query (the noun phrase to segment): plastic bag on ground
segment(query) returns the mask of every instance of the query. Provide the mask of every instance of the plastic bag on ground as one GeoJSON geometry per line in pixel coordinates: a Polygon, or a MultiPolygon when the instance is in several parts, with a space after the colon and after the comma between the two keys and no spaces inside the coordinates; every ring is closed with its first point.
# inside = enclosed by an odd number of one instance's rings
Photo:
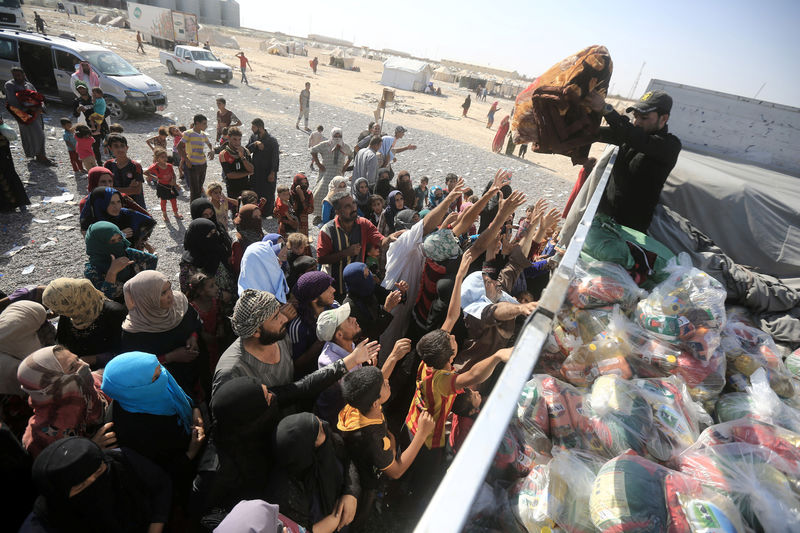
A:
{"type": "Polygon", "coordinates": [[[667,531],[667,511],[664,487],[664,479],[671,471],[665,467],[636,455],[631,450],[607,462],[599,471],[594,481],[590,498],[590,513],[594,526],[603,533],[661,533],[667,531]]]}
{"type": "Polygon", "coordinates": [[[727,295],[726,291],[719,282],[701,270],[693,267],[688,254],[682,253],[676,258],[671,259],[667,269],[671,272],[668,278],[654,288],[648,297],[637,305],[637,320],[642,327],[669,341],[688,341],[699,345],[697,356],[702,358],[704,354],[713,353],[714,332],[724,326],[726,318],[724,303],[727,295]]]}
{"type": "Polygon", "coordinates": [[[647,296],[647,291],[638,287],[629,274],[623,267],[615,263],[596,261],[588,263],[581,261],[575,266],[575,276],[570,284],[567,295],[567,299],[575,308],[586,309],[609,306],[617,304],[626,312],[632,311],[639,300],[647,296]]]}
{"type": "Polygon", "coordinates": [[[772,389],[782,398],[793,398],[797,393],[796,388],[791,375],[778,354],[778,349],[771,337],[759,329],[753,328],[741,322],[729,322],[725,327],[722,338],[722,347],[727,359],[727,375],[730,386],[740,392],[745,392],[750,384],[750,377],[757,369],[762,368],[766,371],[767,378],[772,389]]]}
{"type": "Polygon", "coordinates": [[[766,370],[759,368],[750,377],[751,384],[745,393],[736,392],[723,395],[716,401],[716,412],[720,423],[747,417],[766,422],[800,433],[800,411],[784,403],[771,388],[767,378],[766,370]]]}

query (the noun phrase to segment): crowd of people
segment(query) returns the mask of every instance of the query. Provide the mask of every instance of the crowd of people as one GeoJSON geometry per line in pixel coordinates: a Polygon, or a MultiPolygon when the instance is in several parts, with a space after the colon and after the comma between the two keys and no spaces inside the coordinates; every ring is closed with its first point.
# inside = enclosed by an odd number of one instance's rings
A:
{"type": "MultiPolygon", "coordinates": [[[[455,173],[436,185],[397,168],[397,155],[416,146],[398,144],[408,130],[398,125],[390,135],[371,122],[351,146],[335,126],[326,140],[320,125],[309,139],[310,165],[318,170],[314,188],[303,171],[279,184],[279,145],[260,118],[252,119],[249,143],[242,143],[241,120],[218,98],[216,143],[206,133],[208,118],[197,113],[189,127],[165,126],[147,141],[154,158],[148,168],[128,157],[128,143],[120,125],[107,126],[101,92],[94,91],[91,68],[80,66],[73,76],[76,98],[74,118],[83,115],[86,125],[61,120],[75,175],[87,171],[88,191],[79,208],[87,255],[83,278],[58,278],[43,286],[17,290],[0,300],[0,429],[4,474],[17,483],[6,520],[24,531],[241,531],[242,525],[266,521],[263,531],[366,531],[374,512],[389,504],[416,517],[423,510],[509,356],[525,318],[535,310],[558,245],[560,212],[541,199],[528,205],[519,221],[514,218],[528,198],[511,187],[511,174],[501,168],[478,195],[455,173]],[[182,218],[175,201],[182,183],[190,192],[190,218],[179,265],[162,265],[148,238],[157,227],[145,204],[144,181],[155,187],[165,222],[168,202],[175,217],[182,218]],[[264,234],[265,217],[274,217],[279,232],[264,234]],[[315,242],[309,238],[309,218],[319,229],[315,242]],[[220,166],[207,169],[217,155],[220,166]],[[207,173],[220,177],[206,184],[207,173]]],[[[33,87],[15,70],[19,108],[40,125],[33,87]]],[[[48,164],[37,131],[21,134],[27,155],[48,164]]],[[[308,83],[298,119],[308,117],[308,83]]],[[[617,196],[612,207],[628,213],[617,196]]]]}

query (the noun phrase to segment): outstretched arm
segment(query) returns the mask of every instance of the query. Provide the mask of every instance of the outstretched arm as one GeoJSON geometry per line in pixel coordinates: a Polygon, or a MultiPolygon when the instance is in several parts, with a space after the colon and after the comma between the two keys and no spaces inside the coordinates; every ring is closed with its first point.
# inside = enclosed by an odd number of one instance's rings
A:
{"type": "Polygon", "coordinates": [[[464,179],[459,179],[456,185],[453,189],[443,201],[428,213],[423,220],[423,235],[426,235],[434,231],[441,223],[444,219],[448,211],[450,204],[456,200],[463,193],[465,186],[464,179]]]}
{"type": "Polygon", "coordinates": [[[460,219],[453,228],[454,235],[458,236],[468,231],[478,218],[480,214],[493,196],[499,192],[501,188],[509,182],[511,174],[505,169],[499,169],[496,174],[492,185],[478,201],[464,212],[460,219]]]}
{"type": "Polygon", "coordinates": [[[469,249],[464,253],[457,273],[454,282],[453,290],[448,309],[448,313],[441,329],[449,333],[461,315],[461,287],[470,265],[474,259],[472,249],[469,249]]]}
{"type": "Polygon", "coordinates": [[[498,213],[487,229],[480,235],[471,248],[475,257],[479,256],[489,247],[490,243],[494,242],[499,234],[500,229],[504,224],[506,220],[514,211],[525,203],[526,199],[525,195],[518,191],[514,191],[508,198],[500,201],[498,213]]]}

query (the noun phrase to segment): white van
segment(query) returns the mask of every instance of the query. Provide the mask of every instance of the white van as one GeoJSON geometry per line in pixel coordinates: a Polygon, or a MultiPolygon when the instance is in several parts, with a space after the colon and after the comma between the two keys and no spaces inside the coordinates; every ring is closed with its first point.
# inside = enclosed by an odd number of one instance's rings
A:
{"type": "Polygon", "coordinates": [[[27,24],[19,0],[0,0],[0,26],[10,28],[25,30],[27,29],[27,24]]]}
{"type": "Polygon", "coordinates": [[[101,88],[104,92],[110,116],[117,120],[124,118],[130,112],[150,112],[163,111],[167,106],[167,98],[162,86],[151,78],[141,73],[116,53],[98,45],[57,37],[44,36],[27,32],[10,30],[0,30],[0,86],[11,78],[11,67],[22,66],[30,82],[51,101],[58,101],[69,105],[75,97],[71,83],[71,76],[80,61],[87,60],[98,74],[101,88]]]}

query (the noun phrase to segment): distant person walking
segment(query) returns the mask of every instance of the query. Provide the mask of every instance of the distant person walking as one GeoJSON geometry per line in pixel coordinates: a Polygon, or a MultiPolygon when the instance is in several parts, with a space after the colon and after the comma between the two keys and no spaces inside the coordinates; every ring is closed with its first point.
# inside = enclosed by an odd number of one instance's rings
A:
{"type": "Polygon", "coordinates": [[[34,11],[34,22],[36,30],[39,33],[46,35],[45,31],[45,27],[48,24],[44,20],[38,13],[34,11]]]}
{"type": "Polygon", "coordinates": [[[311,83],[306,81],[305,88],[299,93],[299,101],[300,109],[296,124],[296,129],[299,129],[300,118],[304,118],[304,127],[305,131],[311,131],[308,126],[310,101],[310,93],[311,83]]]}
{"type": "Polygon", "coordinates": [[[246,74],[246,71],[248,67],[252,70],[252,68],[247,57],[244,54],[242,50],[234,56],[239,58],[240,62],[241,78],[240,82],[249,85],[246,74]]]}
{"type": "Polygon", "coordinates": [[[487,115],[487,119],[488,119],[486,128],[489,129],[492,127],[494,120],[495,113],[500,109],[498,106],[500,102],[495,101],[492,105],[487,115]]]}
{"type": "Polygon", "coordinates": [[[316,56],[309,62],[313,72],[316,76],[317,73],[317,69],[319,61],[317,56],[316,58],[316,56]]]}
{"type": "Polygon", "coordinates": [[[137,54],[140,50],[142,54],[146,54],[146,53],[143,47],[143,38],[140,32],[140,31],[137,30],[136,38],[137,40],[137,54]]]}
{"type": "Polygon", "coordinates": [[[471,95],[467,95],[466,99],[462,105],[463,112],[462,116],[467,118],[467,114],[469,109],[471,105],[471,95]]]}

